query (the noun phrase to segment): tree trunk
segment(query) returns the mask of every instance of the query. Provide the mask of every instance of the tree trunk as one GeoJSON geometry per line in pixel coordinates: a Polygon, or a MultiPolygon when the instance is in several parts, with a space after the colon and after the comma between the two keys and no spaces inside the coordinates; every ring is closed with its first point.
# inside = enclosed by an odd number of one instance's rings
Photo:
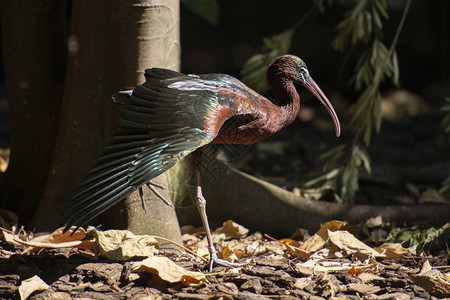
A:
{"type": "MultiPolygon", "coordinates": [[[[111,100],[111,95],[119,90],[129,89],[145,81],[143,74],[145,68],[156,66],[178,69],[179,65],[179,3],[175,0],[160,1],[152,0],[145,1],[105,0],[98,1],[80,0],[73,2],[71,36],[69,40],[69,55],[58,136],[54,150],[50,174],[46,185],[44,197],[33,219],[33,224],[40,230],[49,230],[61,225],[60,214],[64,209],[71,194],[80,182],[84,175],[92,165],[101,148],[108,140],[114,128],[113,124],[122,108],[111,100]]],[[[158,199],[148,205],[148,209],[163,213],[165,218],[172,228],[167,228],[167,232],[177,232],[175,239],[179,238],[178,224],[174,210],[167,211],[164,203],[158,199]]],[[[138,210],[129,210],[125,207],[126,219],[137,221],[149,218],[138,210]]],[[[152,228],[145,228],[146,233],[152,234],[152,228]]],[[[118,215],[110,216],[114,220],[118,220],[118,215]]]]}
{"type": "Polygon", "coordinates": [[[2,207],[17,212],[22,223],[30,219],[42,196],[50,164],[52,150],[55,140],[59,108],[61,97],[66,56],[64,43],[65,39],[65,1],[56,0],[34,1],[1,1],[2,40],[10,129],[11,152],[10,163],[6,172],[1,177],[2,207]]]}
{"type": "MultiPolygon", "coordinates": [[[[134,12],[127,14],[127,22],[136,27],[139,47],[137,51],[139,56],[146,59],[138,62],[137,68],[141,70],[152,67],[163,67],[174,70],[180,70],[179,15],[179,1],[173,0],[158,1],[157,0],[145,1],[138,7],[133,8],[134,12]]],[[[109,227],[128,229],[137,234],[150,234],[163,236],[181,244],[181,237],[177,217],[174,209],[165,203],[148,188],[143,187],[141,196],[137,190],[124,201],[102,216],[102,223],[109,227]],[[112,223],[114,216],[120,216],[121,221],[112,223]]],[[[162,187],[161,194],[170,202],[170,196],[166,174],[162,174],[151,181],[162,187]]]]}

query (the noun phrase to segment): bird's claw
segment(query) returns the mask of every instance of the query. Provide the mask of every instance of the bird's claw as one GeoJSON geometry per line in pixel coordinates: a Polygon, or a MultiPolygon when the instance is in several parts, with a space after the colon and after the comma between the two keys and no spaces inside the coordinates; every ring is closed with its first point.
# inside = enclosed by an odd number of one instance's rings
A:
{"type": "Polygon", "coordinates": [[[147,187],[158,197],[167,205],[175,209],[174,205],[168,200],[160,193],[154,188],[157,187],[163,189],[163,187],[150,181],[146,183],[147,187]]]}
{"type": "Polygon", "coordinates": [[[209,272],[212,272],[213,266],[214,264],[223,266],[228,267],[243,267],[247,264],[245,263],[235,263],[222,259],[220,259],[218,258],[216,253],[215,252],[211,252],[210,257],[209,272]]]}

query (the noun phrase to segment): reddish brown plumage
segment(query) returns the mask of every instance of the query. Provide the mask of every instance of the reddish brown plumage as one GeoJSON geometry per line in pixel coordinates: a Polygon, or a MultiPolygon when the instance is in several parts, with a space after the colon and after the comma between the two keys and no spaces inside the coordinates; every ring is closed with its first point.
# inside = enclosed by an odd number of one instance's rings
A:
{"type": "Polygon", "coordinates": [[[245,88],[245,93],[221,87],[217,89],[218,94],[232,99],[235,105],[234,109],[217,103],[211,107],[203,124],[206,132],[211,136],[216,136],[211,143],[240,144],[252,144],[263,140],[269,137],[294,121],[300,109],[300,98],[293,82],[300,82],[322,101],[332,116],[336,127],[336,132],[338,136],[340,131],[338,121],[333,109],[326,98],[311,78],[303,61],[289,55],[278,58],[268,69],[267,78],[277,101],[280,106],[274,104],[266,98],[258,94],[234,78],[234,84],[245,88]]]}

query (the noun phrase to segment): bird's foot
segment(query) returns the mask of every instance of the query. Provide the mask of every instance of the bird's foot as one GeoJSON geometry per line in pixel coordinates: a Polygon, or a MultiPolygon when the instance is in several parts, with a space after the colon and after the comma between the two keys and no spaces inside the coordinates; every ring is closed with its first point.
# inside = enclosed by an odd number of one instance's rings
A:
{"type": "Polygon", "coordinates": [[[227,267],[243,267],[248,264],[244,263],[234,263],[223,259],[219,259],[217,256],[216,252],[214,251],[215,252],[210,252],[210,257],[209,272],[212,272],[213,266],[214,265],[219,265],[227,267]]]}
{"type": "Polygon", "coordinates": [[[154,183],[151,182],[151,181],[146,183],[147,187],[158,197],[167,205],[175,209],[174,205],[168,200],[160,193],[156,189],[156,187],[163,189],[164,189],[163,187],[154,183]]]}

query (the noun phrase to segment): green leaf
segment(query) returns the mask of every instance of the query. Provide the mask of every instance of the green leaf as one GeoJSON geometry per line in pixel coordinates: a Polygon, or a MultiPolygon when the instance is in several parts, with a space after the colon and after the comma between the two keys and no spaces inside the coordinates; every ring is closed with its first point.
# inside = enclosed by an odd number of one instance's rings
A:
{"type": "Polygon", "coordinates": [[[361,145],[357,145],[355,148],[355,152],[356,154],[362,162],[365,170],[368,172],[366,173],[371,173],[371,160],[369,154],[366,149],[362,146],[361,145]]]}
{"type": "Polygon", "coordinates": [[[322,182],[328,182],[338,176],[340,172],[340,168],[336,168],[324,174],[306,182],[304,185],[306,187],[312,187],[317,185],[322,182]]]}
{"type": "Polygon", "coordinates": [[[205,20],[209,23],[213,25],[218,25],[219,21],[219,5],[217,0],[180,0],[187,9],[196,14],[205,20]]]}
{"type": "Polygon", "coordinates": [[[378,11],[382,14],[384,18],[389,19],[389,17],[386,10],[386,1],[384,0],[376,0],[374,1],[377,7],[378,11]]]}
{"type": "Polygon", "coordinates": [[[450,193],[450,176],[449,176],[443,181],[441,189],[438,191],[442,194],[445,194],[450,193]]]}
{"type": "Polygon", "coordinates": [[[427,229],[415,229],[411,228],[407,229],[399,228],[394,229],[389,233],[386,241],[389,243],[402,243],[403,246],[412,248],[411,247],[415,246],[416,250],[416,255],[419,255],[425,248],[429,249],[436,248],[442,248],[442,245],[438,244],[438,240],[442,235],[450,230],[450,223],[447,223],[438,229],[432,227],[427,229]]]}

